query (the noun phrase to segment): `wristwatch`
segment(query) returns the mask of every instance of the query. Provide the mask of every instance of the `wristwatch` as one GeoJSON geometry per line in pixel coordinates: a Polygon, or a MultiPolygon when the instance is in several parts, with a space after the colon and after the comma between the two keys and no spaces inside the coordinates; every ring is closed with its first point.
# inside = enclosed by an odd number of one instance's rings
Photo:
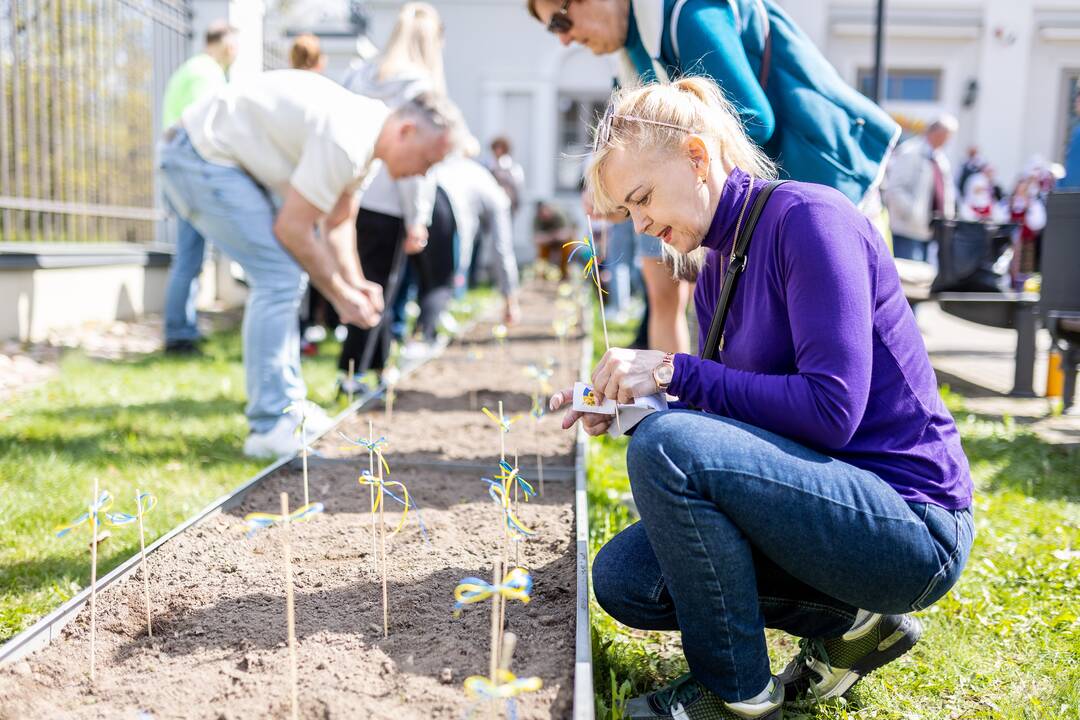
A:
{"type": "Polygon", "coordinates": [[[652,376],[659,390],[662,392],[666,391],[672,380],[674,372],[673,353],[667,353],[661,362],[652,369],[652,376]]]}

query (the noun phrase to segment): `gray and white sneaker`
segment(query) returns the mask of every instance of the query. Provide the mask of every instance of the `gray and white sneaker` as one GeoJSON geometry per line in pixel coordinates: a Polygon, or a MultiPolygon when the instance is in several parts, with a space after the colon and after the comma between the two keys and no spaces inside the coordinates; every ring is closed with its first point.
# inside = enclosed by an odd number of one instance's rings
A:
{"type": "Polygon", "coordinates": [[[661,689],[629,700],[621,716],[626,720],[782,720],[783,715],[784,689],[775,678],[771,678],[767,688],[761,693],[768,696],[761,700],[727,703],[696,681],[688,672],[661,689]]]}
{"type": "Polygon", "coordinates": [[[881,615],[860,610],[852,627],[842,637],[827,640],[804,638],[800,641],[800,651],[779,676],[785,688],[785,699],[790,701],[807,692],[819,701],[843,695],[860,679],[874,670],[898,658],[912,648],[919,640],[923,631],[922,623],[912,615],[881,615]]]}

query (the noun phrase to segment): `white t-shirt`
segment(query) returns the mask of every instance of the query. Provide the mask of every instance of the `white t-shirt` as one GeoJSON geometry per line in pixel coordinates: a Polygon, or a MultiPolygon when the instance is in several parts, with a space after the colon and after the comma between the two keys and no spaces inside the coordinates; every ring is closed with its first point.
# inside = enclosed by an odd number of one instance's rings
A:
{"type": "Polygon", "coordinates": [[[382,102],[354,94],[318,73],[300,70],[267,71],[246,81],[229,85],[185,111],[181,119],[195,149],[207,162],[241,167],[265,187],[283,197],[289,184],[323,213],[329,212],[343,192],[361,190],[366,179],[374,176],[372,158],[375,142],[389,111],[382,102]]]}

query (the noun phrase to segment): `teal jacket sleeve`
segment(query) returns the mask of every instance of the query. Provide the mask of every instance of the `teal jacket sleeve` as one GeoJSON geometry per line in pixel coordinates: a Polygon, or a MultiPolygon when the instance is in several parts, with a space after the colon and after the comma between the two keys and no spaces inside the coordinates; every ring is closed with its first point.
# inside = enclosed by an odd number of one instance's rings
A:
{"type": "Polygon", "coordinates": [[[748,135],[757,145],[763,145],[774,135],[775,119],[771,105],[759,82],[758,75],[747,57],[732,9],[728,3],[718,3],[707,0],[689,0],[679,15],[676,31],[678,43],[678,66],[684,75],[708,75],[719,84],[740,115],[748,135]]]}

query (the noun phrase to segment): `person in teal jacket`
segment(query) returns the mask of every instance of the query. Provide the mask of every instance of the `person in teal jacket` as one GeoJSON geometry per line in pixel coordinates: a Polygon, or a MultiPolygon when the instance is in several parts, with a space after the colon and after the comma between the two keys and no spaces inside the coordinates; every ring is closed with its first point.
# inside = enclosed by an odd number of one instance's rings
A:
{"type": "Polygon", "coordinates": [[[597,55],[618,53],[621,67],[620,79],[623,84],[688,75],[707,75],[717,82],[738,111],[749,135],[779,166],[783,177],[835,187],[858,205],[876,188],[889,154],[901,131],[885,111],[846,83],[808,37],[773,0],[528,0],[529,11],[564,43],[579,42],[597,55]]]}

